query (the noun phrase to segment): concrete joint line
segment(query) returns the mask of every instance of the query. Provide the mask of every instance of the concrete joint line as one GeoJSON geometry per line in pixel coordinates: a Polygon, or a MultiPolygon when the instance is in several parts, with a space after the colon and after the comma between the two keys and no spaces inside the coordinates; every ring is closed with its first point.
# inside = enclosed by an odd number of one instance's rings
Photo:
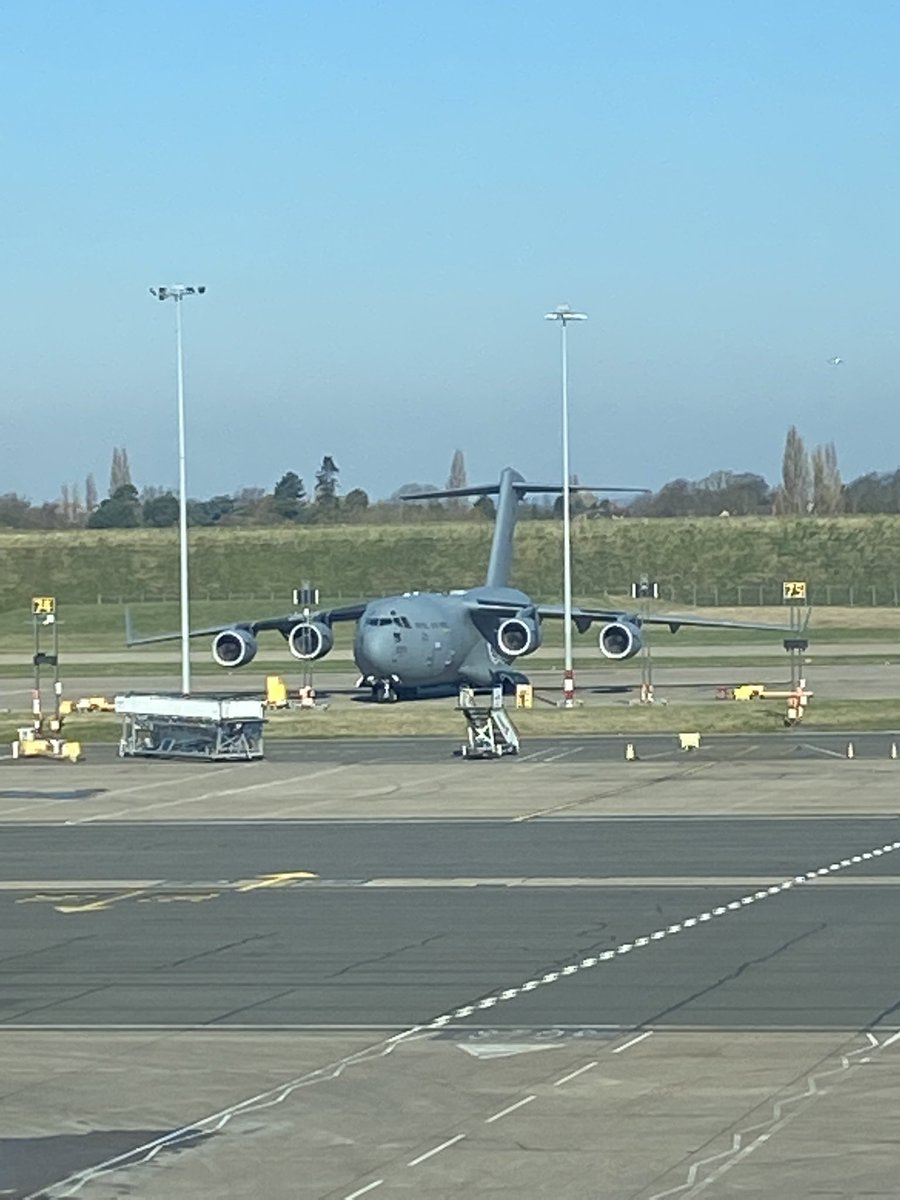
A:
{"type": "Polygon", "coordinates": [[[840,1053],[837,1063],[808,1075],[801,1091],[773,1103],[771,1117],[732,1135],[728,1148],[714,1155],[707,1156],[692,1163],[683,1184],[653,1194],[647,1200],[666,1200],[670,1197],[679,1196],[686,1200],[699,1196],[741,1161],[767,1142],[787,1124],[802,1113],[813,1102],[831,1089],[821,1086],[823,1080],[836,1076],[844,1078],[852,1071],[871,1061],[898,1040],[899,1034],[895,1034],[881,1043],[872,1033],[866,1033],[866,1044],[850,1051],[840,1053]],[[790,1106],[794,1111],[785,1114],[790,1106]]]}

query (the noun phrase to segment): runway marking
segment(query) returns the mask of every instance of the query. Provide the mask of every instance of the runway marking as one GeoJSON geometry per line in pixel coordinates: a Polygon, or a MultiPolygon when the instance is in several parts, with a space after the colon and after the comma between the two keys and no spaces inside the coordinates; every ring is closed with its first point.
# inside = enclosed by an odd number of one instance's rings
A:
{"type": "Polygon", "coordinates": [[[530,1103],[537,1098],[535,1094],[531,1094],[485,1119],[485,1123],[492,1123],[501,1119],[505,1116],[530,1103]]]}
{"type": "Polygon", "coordinates": [[[593,968],[668,937],[683,933],[702,924],[747,907],[851,866],[877,858],[900,849],[900,839],[884,845],[787,879],[734,900],[636,938],[632,941],[570,963],[558,969],[450,1011],[435,1018],[422,1028],[426,1030],[441,1028],[458,1019],[467,1018],[477,1011],[491,1008],[558,980],[593,968]]]}
{"type": "Polygon", "coordinates": [[[360,1197],[382,1185],[384,1181],[380,1179],[374,1181],[355,1191],[347,1195],[343,1200],[356,1200],[356,1198],[360,1197]]]}
{"type": "Polygon", "coordinates": [[[653,1030],[647,1030],[620,1046],[613,1049],[611,1053],[615,1055],[621,1054],[630,1048],[652,1036],[653,1030]]]}
{"type": "MultiPolygon", "coordinates": [[[[59,1194],[69,1197],[76,1195],[87,1183],[117,1167],[150,1163],[164,1148],[195,1139],[199,1134],[219,1132],[236,1116],[259,1111],[281,1104],[299,1089],[337,1079],[352,1066],[389,1056],[400,1047],[456,1024],[456,1019],[463,1019],[568,976],[587,970],[670,936],[676,929],[680,934],[728,913],[778,895],[835,871],[897,851],[900,847],[900,841],[896,841],[848,857],[841,861],[784,879],[781,883],[686,919],[674,926],[660,929],[617,947],[570,963],[563,967],[435,1017],[429,1022],[411,1027],[325,1066],[235,1103],[215,1113],[57,1181],[55,1187],[69,1189],[59,1194]]],[[[425,1156],[430,1156],[462,1139],[465,1135],[460,1133],[425,1156]]],[[[650,1198],[656,1200],[686,1190],[692,1183],[650,1198]]],[[[878,1040],[868,1033],[869,1046],[878,1046],[878,1040]]],[[[890,1041],[900,1040],[900,1030],[890,1041]]],[[[415,1164],[426,1160],[420,1156],[415,1164]]]]}
{"type": "Polygon", "coordinates": [[[414,1167],[427,1160],[453,1145],[464,1139],[466,1135],[464,1133],[460,1133],[449,1139],[439,1145],[408,1162],[407,1166],[414,1167]]]}
{"type": "Polygon", "coordinates": [[[582,1066],[566,1075],[554,1082],[553,1086],[558,1087],[562,1086],[597,1066],[598,1062],[594,1060],[582,1066]]]}
{"type": "Polygon", "coordinates": [[[729,1147],[725,1150],[695,1161],[689,1168],[684,1183],[653,1194],[647,1200],[662,1200],[680,1194],[684,1200],[699,1196],[747,1157],[769,1141],[788,1124],[801,1114],[820,1096],[832,1089],[820,1087],[822,1081],[834,1076],[845,1076],[870,1062],[900,1039],[899,1031],[883,1042],[868,1031],[865,1035],[868,1044],[839,1055],[837,1065],[810,1073],[803,1084],[804,1090],[773,1102],[771,1118],[732,1135],[729,1147]],[[785,1113],[788,1106],[793,1106],[793,1111],[785,1113]],[[701,1178],[705,1168],[712,1169],[701,1178]]]}
{"type": "Polygon", "coordinates": [[[144,894],[141,890],[100,898],[85,903],[65,904],[59,904],[54,906],[58,912],[66,914],[96,912],[105,910],[113,905],[122,901],[136,898],[144,894]]]}
{"type": "Polygon", "coordinates": [[[239,881],[236,887],[237,892],[244,893],[259,889],[283,887],[295,881],[319,878],[315,872],[302,871],[285,872],[263,875],[251,880],[239,881]]]}

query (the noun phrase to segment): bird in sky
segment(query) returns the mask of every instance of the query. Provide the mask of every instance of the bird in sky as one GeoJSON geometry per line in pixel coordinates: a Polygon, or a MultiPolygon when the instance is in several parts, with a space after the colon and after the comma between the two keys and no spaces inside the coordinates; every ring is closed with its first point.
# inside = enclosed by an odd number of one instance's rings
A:
{"type": "Polygon", "coordinates": [[[839,356],[834,356],[827,360],[829,364],[833,366],[837,366],[843,363],[845,361],[839,356]]]}

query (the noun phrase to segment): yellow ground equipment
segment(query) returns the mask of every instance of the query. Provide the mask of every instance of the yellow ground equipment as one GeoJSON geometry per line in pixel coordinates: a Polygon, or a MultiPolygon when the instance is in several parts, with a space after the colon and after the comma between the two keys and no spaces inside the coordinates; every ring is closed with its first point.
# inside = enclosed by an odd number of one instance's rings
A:
{"type": "Polygon", "coordinates": [[[24,726],[17,730],[18,738],[11,746],[13,759],[36,757],[48,758],[76,763],[81,757],[81,743],[56,736],[42,737],[33,726],[24,726]]]}
{"type": "Polygon", "coordinates": [[[280,676],[270,675],[266,677],[266,691],[265,704],[267,709],[282,709],[288,707],[287,687],[284,680],[280,676]]]}
{"type": "Polygon", "coordinates": [[[532,684],[517,684],[515,696],[517,708],[532,708],[534,703],[534,689],[532,684]]]}
{"type": "Polygon", "coordinates": [[[51,596],[34,596],[31,609],[34,628],[34,684],[32,692],[32,725],[18,728],[16,741],[11,744],[12,758],[41,757],[64,761],[77,762],[81,756],[81,743],[66,740],[62,732],[65,713],[61,696],[62,686],[59,675],[59,642],[56,600],[51,596]],[[45,712],[42,703],[42,668],[53,667],[53,712],[45,712]],[[48,654],[42,647],[42,632],[52,635],[52,649],[48,654]]]}
{"type": "Polygon", "coordinates": [[[74,701],[64,699],[60,704],[60,716],[64,717],[76,712],[81,714],[99,712],[115,712],[115,706],[113,701],[106,697],[93,696],[80,698],[74,701]]]}

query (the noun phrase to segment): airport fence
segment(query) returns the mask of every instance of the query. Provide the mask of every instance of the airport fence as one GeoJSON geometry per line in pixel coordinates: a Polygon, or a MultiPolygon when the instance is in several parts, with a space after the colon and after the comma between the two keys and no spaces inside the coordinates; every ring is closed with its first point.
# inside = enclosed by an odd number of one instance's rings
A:
{"type": "MultiPolygon", "coordinates": [[[[780,605],[782,601],[782,583],[707,584],[692,582],[668,583],[660,580],[660,599],[668,604],[695,607],[766,607],[780,605]]],[[[816,606],[873,607],[900,607],[900,581],[893,582],[841,584],[809,584],[809,603],[816,606]]],[[[192,601],[266,603],[283,608],[290,607],[291,598],[280,589],[270,588],[236,592],[192,591],[192,601]]],[[[178,594],[145,591],[131,594],[96,594],[96,605],[178,604],[178,594]]],[[[358,600],[358,595],[335,592],[322,599],[330,605],[358,600]]],[[[606,589],[606,596],[620,598],[630,596],[631,581],[606,589]]],[[[386,595],[395,593],[393,588],[372,588],[371,595],[386,595]]],[[[558,602],[559,596],[538,597],[546,603],[558,602]]],[[[68,601],[85,603],[84,596],[68,601]]]]}

